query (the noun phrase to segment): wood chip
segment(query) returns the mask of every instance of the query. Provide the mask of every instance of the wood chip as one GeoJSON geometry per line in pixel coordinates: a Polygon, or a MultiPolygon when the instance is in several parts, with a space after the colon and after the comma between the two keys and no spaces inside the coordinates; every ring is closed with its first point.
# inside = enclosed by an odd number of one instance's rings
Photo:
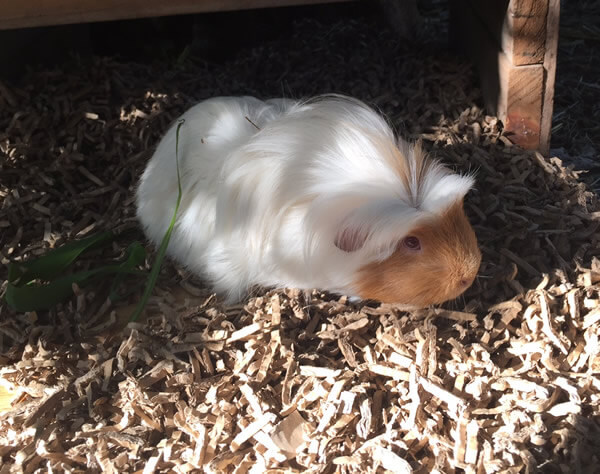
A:
{"type": "Polygon", "coordinates": [[[266,425],[275,421],[276,417],[273,413],[267,413],[257,420],[251,423],[246,427],[235,437],[231,443],[231,450],[234,452],[238,450],[240,446],[254,435],[266,425]]]}

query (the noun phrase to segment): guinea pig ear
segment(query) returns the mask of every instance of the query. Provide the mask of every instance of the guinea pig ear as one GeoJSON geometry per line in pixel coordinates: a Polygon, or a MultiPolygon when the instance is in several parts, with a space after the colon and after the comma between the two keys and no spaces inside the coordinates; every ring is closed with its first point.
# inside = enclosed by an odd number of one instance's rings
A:
{"type": "Polygon", "coordinates": [[[403,231],[407,227],[412,227],[419,214],[417,210],[396,199],[380,199],[357,208],[340,221],[336,229],[334,240],[334,245],[341,250],[349,253],[358,251],[368,245],[371,250],[378,252],[395,244],[398,237],[398,233],[403,231]]]}
{"type": "Polygon", "coordinates": [[[366,230],[351,223],[342,223],[336,234],[334,241],[334,245],[339,249],[345,252],[351,253],[360,250],[364,245],[368,236],[366,230]]]}

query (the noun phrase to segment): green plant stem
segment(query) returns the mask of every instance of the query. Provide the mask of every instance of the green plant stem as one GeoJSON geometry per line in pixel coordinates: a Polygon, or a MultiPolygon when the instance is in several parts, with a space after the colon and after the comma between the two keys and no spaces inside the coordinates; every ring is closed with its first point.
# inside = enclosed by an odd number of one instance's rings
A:
{"type": "Polygon", "coordinates": [[[182,119],[177,123],[176,136],[176,149],[175,151],[178,187],[178,194],[174,212],[169,226],[163,238],[148,278],[146,286],[142,297],[130,318],[130,321],[136,321],[144,309],[151,295],[156,283],[166,252],[176,220],[177,214],[181,200],[182,194],[178,154],[179,138],[180,128],[186,120],[182,119]]]}

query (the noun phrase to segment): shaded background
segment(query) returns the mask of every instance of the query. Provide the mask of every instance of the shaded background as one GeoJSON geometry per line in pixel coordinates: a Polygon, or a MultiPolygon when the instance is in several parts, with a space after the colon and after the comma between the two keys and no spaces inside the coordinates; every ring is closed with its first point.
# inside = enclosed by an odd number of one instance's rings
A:
{"type": "MultiPolygon", "coordinates": [[[[402,54],[448,54],[448,0],[420,0],[418,5],[423,21],[421,35],[390,48],[390,33],[366,26],[386,19],[370,2],[306,6],[204,14],[39,28],[0,32],[0,78],[16,84],[26,79],[27,71],[41,67],[64,66],[76,68],[89,68],[93,57],[106,56],[125,62],[135,62],[169,70],[183,70],[191,63],[221,68],[229,63],[248,60],[247,75],[222,79],[223,86],[240,84],[230,92],[296,96],[332,91],[354,93],[339,76],[341,66],[346,78],[354,76],[359,85],[361,79],[373,81],[375,64],[369,62],[378,55],[371,56],[366,46],[388,49],[378,67],[387,68],[402,60],[402,54]],[[285,64],[280,75],[258,83],[271,70],[282,66],[286,54],[298,57],[297,66],[285,64]],[[322,54],[324,49],[346,56],[346,63],[341,63],[322,54]],[[346,22],[347,36],[334,35],[324,27],[329,25],[342,30],[346,22]],[[361,44],[360,33],[370,37],[361,44]],[[252,51],[258,46],[262,53],[252,51]]],[[[600,3],[596,0],[562,0],[561,5],[561,21],[551,153],[566,159],[580,169],[590,170],[587,181],[597,188],[600,127],[600,103],[597,99],[600,89],[600,3]]],[[[207,97],[209,85],[200,81],[195,85],[197,98],[207,97]]],[[[395,83],[390,92],[403,85],[395,83]]],[[[477,88],[474,80],[468,88],[477,88]]]]}

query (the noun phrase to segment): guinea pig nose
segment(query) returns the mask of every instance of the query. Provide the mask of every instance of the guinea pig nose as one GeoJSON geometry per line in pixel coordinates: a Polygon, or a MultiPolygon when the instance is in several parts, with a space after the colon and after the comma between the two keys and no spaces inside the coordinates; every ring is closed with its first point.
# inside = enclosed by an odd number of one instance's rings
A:
{"type": "Polygon", "coordinates": [[[462,278],[464,279],[461,279],[459,283],[461,287],[464,287],[469,286],[469,280],[462,278]]]}

